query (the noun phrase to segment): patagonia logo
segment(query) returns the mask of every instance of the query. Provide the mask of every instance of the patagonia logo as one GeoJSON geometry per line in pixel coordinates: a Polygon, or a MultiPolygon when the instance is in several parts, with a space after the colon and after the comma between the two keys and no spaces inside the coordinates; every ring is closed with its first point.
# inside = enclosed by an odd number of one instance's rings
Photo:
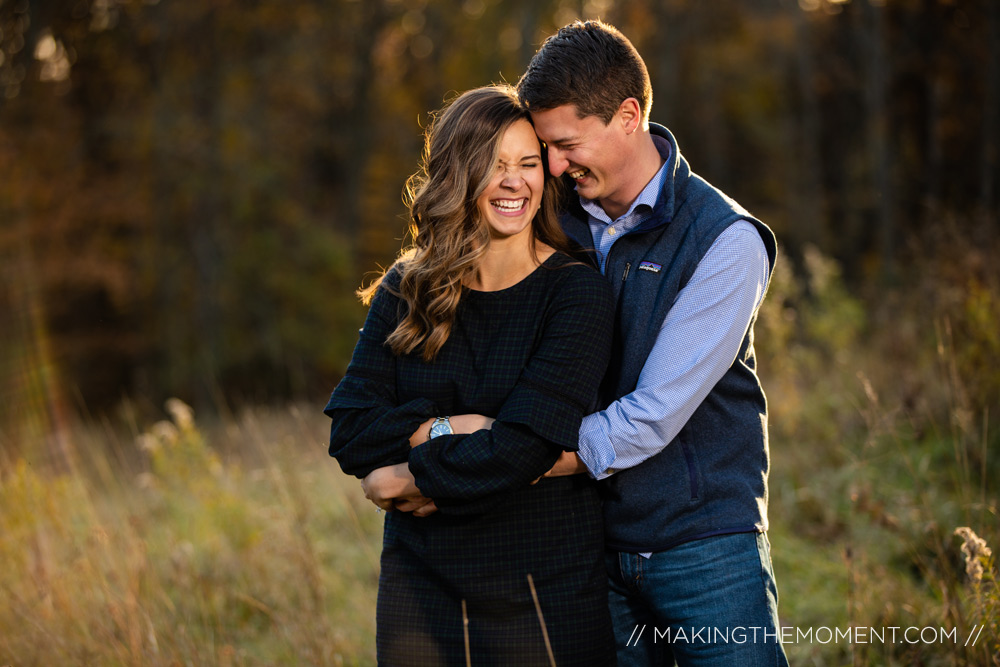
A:
{"type": "Polygon", "coordinates": [[[642,261],[639,265],[639,270],[650,271],[648,272],[659,273],[663,267],[660,265],[652,262],[646,261],[642,261]]]}

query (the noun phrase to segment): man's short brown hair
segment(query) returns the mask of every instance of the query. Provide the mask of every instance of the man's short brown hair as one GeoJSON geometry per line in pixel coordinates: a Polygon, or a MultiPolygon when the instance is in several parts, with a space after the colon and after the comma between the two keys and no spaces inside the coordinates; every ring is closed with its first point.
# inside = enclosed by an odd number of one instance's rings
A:
{"type": "Polygon", "coordinates": [[[649,76],[643,60],[631,42],[617,29],[599,20],[577,21],[564,27],[545,41],[530,62],[526,71],[517,85],[518,96],[529,111],[547,110],[568,104],[575,105],[580,117],[596,116],[606,124],[610,122],[624,100],[631,97],[637,99],[641,107],[644,121],[648,121],[652,98],[652,91],[649,76]]]}

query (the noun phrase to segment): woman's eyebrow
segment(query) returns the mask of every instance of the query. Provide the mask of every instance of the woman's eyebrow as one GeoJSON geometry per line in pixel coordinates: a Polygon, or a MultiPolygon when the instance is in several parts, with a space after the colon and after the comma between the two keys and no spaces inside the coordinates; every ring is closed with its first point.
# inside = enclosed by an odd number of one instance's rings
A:
{"type": "Polygon", "coordinates": [[[531,154],[527,154],[521,157],[511,161],[505,160],[501,158],[498,161],[503,164],[507,164],[512,162],[516,163],[523,162],[529,160],[540,160],[541,158],[540,153],[535,153],[531,154]]]}

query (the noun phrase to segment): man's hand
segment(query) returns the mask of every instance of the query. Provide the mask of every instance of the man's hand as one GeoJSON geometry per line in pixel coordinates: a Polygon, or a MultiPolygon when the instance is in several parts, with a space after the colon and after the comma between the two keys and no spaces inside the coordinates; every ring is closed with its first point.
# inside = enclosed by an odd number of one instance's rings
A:
{"type": "Polygon", "coordinates": [[[554,477],[574,475],[589,472],[586,466],[581,460],[576,452],[570,452],[564,451],[550,470],[544,474],[544,477],[554,477]]]}

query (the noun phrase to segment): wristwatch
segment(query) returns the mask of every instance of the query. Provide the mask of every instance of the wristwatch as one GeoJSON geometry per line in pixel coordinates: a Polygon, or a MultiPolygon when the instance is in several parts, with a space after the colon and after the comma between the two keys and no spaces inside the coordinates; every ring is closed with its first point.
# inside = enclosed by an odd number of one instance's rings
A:
{"type": "Polygon", "coordinates": [[[454,433],[448,416],[443,417],[437,417],[430,428],[429,440],[442,435],[449,435],[454,433]]]}

